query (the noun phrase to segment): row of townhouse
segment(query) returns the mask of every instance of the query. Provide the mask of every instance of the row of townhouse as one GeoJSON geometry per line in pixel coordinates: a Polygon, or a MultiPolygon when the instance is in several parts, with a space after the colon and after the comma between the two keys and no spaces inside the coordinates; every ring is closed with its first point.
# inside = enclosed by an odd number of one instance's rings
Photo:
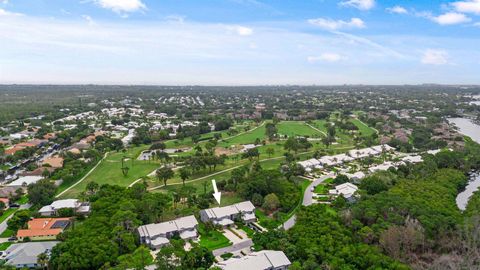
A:
{"type": "Polygon", "coordinates": [[[307,171],[311,171],[313,169],[320,169],[331,166],[336,166],[348,162],[369,157],[378,156],[384,153],[393,151],[395,148],[385,144],[362,149],[349,150],[346,154],[341,154],[330,156],[324,156],[318,159],[315,158],[299,162],[297,163],[307,170],[307,171]]]}
{"type": "MultiPolygon", "coordinates": [[[[140,242],[145,244],[153,249],[157,249],[169,243],[171,238],[176,235],[185,240],[193,240],[197,239],[198,235],[197,229],[198,223],[195,216],[191,215],[174,220],[160,223],[154,223],[141,226],[137,229],[140,237],[140,242]]],[[[228,206],[211,208],[200,211],[200,218],[202,222],[206,223],[210,222],[216,225],[220,225],[223,227],[233,225],[235,220],[240,220],[246,224],[257,221],[254,212],[255,208],[250,201],[243,202],[228,206]]]]}

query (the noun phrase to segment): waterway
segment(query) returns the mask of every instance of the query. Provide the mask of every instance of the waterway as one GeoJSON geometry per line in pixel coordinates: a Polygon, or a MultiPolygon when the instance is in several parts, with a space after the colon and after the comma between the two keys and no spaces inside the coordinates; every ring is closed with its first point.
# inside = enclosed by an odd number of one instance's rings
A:
{"type": "MultiPolygon", "coordinates": [[[[454,124],[458,127],[459,132],[469,137],[476,142],[480,144],[480,125],[473,123],[470,119],[462,118],[449,118],[448,121],[454,124]]],[[[473,193],[479,190],[480,186],[480,173],[477,172],[470,175],[470,181],[463,192],[462,192],[457,195],[456,202],[460,210],[465,210],[469,200],[473,193]]]]}

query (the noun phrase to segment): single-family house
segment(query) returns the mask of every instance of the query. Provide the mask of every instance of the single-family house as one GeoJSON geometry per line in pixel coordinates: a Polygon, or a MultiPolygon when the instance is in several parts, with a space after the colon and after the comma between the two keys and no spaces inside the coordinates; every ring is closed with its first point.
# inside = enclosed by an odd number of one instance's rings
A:
{"type": "Polygon", "coordinates": [[[9,198],[3,197],[1,197],[0,200],[0,202],[3,202],[4,203],[4,207],[2,208],[0,208],[0,210],[5,210],[9,208],[10,201],[9,198]]]}
{"type": "Polygon", "coordinates": [[[34,242],[20,243],[14,244],[9,247],[5,250],[0,258],[5,261],[6,265],[12,266],[18,268],[39,268],[44,266],[38,263],[38,255],[44,253],[50,256],[51,249],[55,246],[61,242],[55,241],[47,241],[45,242],[34,242]]]}
{"type": "Polygon", "coordinates": [[[358,188],[356,185],[346,182],[348,183],[341,184],[334,187],[336,188],[331,190],[330,189],[329,194],[335,196],[343,195],[344,198],[350,201],[353,200],[354,200],[354,194],[357,192],[358,188]]]}
{"type": "Polygon", "coordinates": [[[171,238],[175,235],[178,234],[180,238],[185,240],[196,239],[198,235],[197,230],[198,223],[195,217],[192,215],[161,223],[157,223],[144,225],[139,227],[138,231],[140,238],[140,242],[145,244],[149,246],[150,248],[155,249],[159,248],[169,243],[171,238]]]}
{"type": "Polygon", "coordinates": [[[378,164],[380,165],[373,166],[369,168],[369,172],[372,173],[379,171],[385,171],[392,167],[395,167],[393,163],[391,162],[385,162],[382,164],[378,164]]]}
{"type": "Polygon", "coordinates": [[[223,227],[233,225],[235,220],[240,220],[245,223],[256,222],[255,212],[254,214],[255,206],[249,201],[245,201],[240,203],[239,203],[228,206],[205,209],[200,211],[200,217],[202,222],[212,222],[213,224],[223,226],[223,227]]]}
{"type": "Polygon", "coordinates": [[[44,178],[41,176],[23,176],[8,184],[7,186],[9,187],[18,188],[27,187],[28,185],[33,184],[44,178]]]}
{"type": "Polygon", "coordinates": [[[26,229],[21,229],[17,231],[17,238],[22,242],[26,237],[33,241],[46,240],[55,240],[58,234],[62,233],[70,224],[70,218],[37,218],[31,220],[27,222],[28,228],[26,229]]]}
{"type": "Polygon", "coordinates": [[[246,256],[239,258],[231,258],[225,261],[220,262],[214,265],[224,270],[248,270],[252,269],[259,270],[287,270],[291,263],[285,254],[282,251],[265,250],[257,252],[254,252],[246,256]]]}
{"type": "Polygon", "coordinates": [[[41,162],[41,165],[48,164],[50,167],[55,168],[62,168],[63,166],[64,160],[62,157],[58,156],[52,156],[54,157],[49,157],[45,159],[41,162]]]}
{"type": "Polygon", "coordinates": [[[77,214],[86,215],[90,213],[90,204],[87,202],[80,202],[79,200],[75,199],[66,199],[62,200],[59,200],[55,201],[51,204],[43,207],[39,210],[40,215],[45,216],[54,216],[58,214],[58,210],[63,209],[73,209],[75,214],[77,214]]]}
{"type": "Polygon", "coordinates": [[[412,164],[419,163],[423,162],[423,158],[421,156],[417,155],[412,156],[408,155],[410,156],[406,156],[402,158],[402,161],[412,163],[412,164]]]}
{"type": "Polygon", "coordinates": [[[362,179],[366,176],[364,172],[360,171],[358,171],[356,172],[351,174],[349,173],[344,174],[350,179],[355,182],[356,181],[358,181],[362,179]]]}

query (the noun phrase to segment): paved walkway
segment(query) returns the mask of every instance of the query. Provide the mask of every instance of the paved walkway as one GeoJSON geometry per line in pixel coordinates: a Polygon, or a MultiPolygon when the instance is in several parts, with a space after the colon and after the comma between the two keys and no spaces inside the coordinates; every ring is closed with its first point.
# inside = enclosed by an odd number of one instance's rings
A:
{"type": "Polygon", "coordinates": [[[325,136],[327,136],[327,134],[323,131],[305,122],[306,125],[320,133],[324,135],[325,136]]]}
{"type": "Polygon", "coordinates": [[[252,132],[261,127],[265,124],[265,121],[263,122],[259,125],[256,127],[254,127],[254,128],[247,131],[241,132],[235,135],[225,138],[220,139],[220,141],[225,141],[242,135],[248,133],[252,132]]]}
{"type": "Polygon", "coordinates": [[[57,195],[56,194],[55,198],[59,198],[60,197],[74,187],[80,183],[88,177],[101,163],[108,155],[108,151],[107,153],[105,153],[103,158],[90,170],[87,174],[75,183],[57,195]]]}
{"type": "Polygon", "coordinates": [[[224,236],[228,239],[234,244],[242,242],[243,239],[240,238],[231,231],[227,229],[225,229],[223,233],[224,236]]]}
{"type": "MultiPolygon", "coordinates": [[[[199,181],[210,178],[210,177],[224,173],[246,165],[247,164],[244,164],[236,166],[226,169],[198,178],[188,181],[185,182],[185,184],[189,184],[190,183],[199,181]]],[[[259,162],[263,162],[273,160],[282,159],[286,158],[283,156],[279,156],[281,157],[277,157],[260,160],[259,162]]],[[[160,185],[160,186],[153,187],[148,189],[148,191],[150,191],[162,188],[164,187],[164,185],[160,185]]],[[[176,182],[178,183],[174,183],[168,184],[168,186],[177,185],[183,185],[183,182],[176,182]]]]}

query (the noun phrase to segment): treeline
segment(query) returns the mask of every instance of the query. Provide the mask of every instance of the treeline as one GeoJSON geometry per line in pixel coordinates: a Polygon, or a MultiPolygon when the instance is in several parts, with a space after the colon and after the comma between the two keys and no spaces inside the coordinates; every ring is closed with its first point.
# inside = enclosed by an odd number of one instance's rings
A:
{"type": "Polygon", "coordinates": [[[99,188],[94,187],[87,191],[87,198],[92,204],[92,211],[88,219],[78,224],[74,224],[72,228],[61,235],[60,239],[65,240],[53,248],[50,263],[50,269],[107,269],[121,263],[120,258],[125,258],[129,253],[133,255],[139,246],[135,232],[136,228],[141,224],[161,221],[164,212],[171,200],[167,195],[160,193],[147,193],[145,184],[138,184],[129,189],[117,186],[105,185],[99,188]]]}
{"type": "Polygon", "coordinates": [[[254,235],[253,239],[256,246],[266,249],[283,250],[292,262],[291,270],[338,269],[408,269],[408,267],[382,254],[378,248],[369,245],[358,240],[355,234],[351,229],[344,225],[341,217],[325,205],[318,204],[308,207],[304,207],[297,213],[296,224],[293,228],[288,231],[276,231],[272,230],[266,233],[254,235]]]}
{"type": "Polygon", "coordinates": [[[424,155],[424,162],[415,165],[409,164],[384,172],[374,174],[362,180],[360,184],[360,200],[355,203],[349,203],[341,197],[334,201],[331,206],[316,205],[304,208],[297,214],[296,225],[288,231],[272,231],[254,236],[255,244],[263,248],[283,250],[293,262],[292,269],[476,269],[480,263],[480,243],[479,239],[480,223],[480,191],[474,195],[463,214],[456,205],[456,195],[464,189],[468,181],[465,173],[479,168],[480,146],[469,140],[462,152],[444,151],[434,155],[424,155]]]}

